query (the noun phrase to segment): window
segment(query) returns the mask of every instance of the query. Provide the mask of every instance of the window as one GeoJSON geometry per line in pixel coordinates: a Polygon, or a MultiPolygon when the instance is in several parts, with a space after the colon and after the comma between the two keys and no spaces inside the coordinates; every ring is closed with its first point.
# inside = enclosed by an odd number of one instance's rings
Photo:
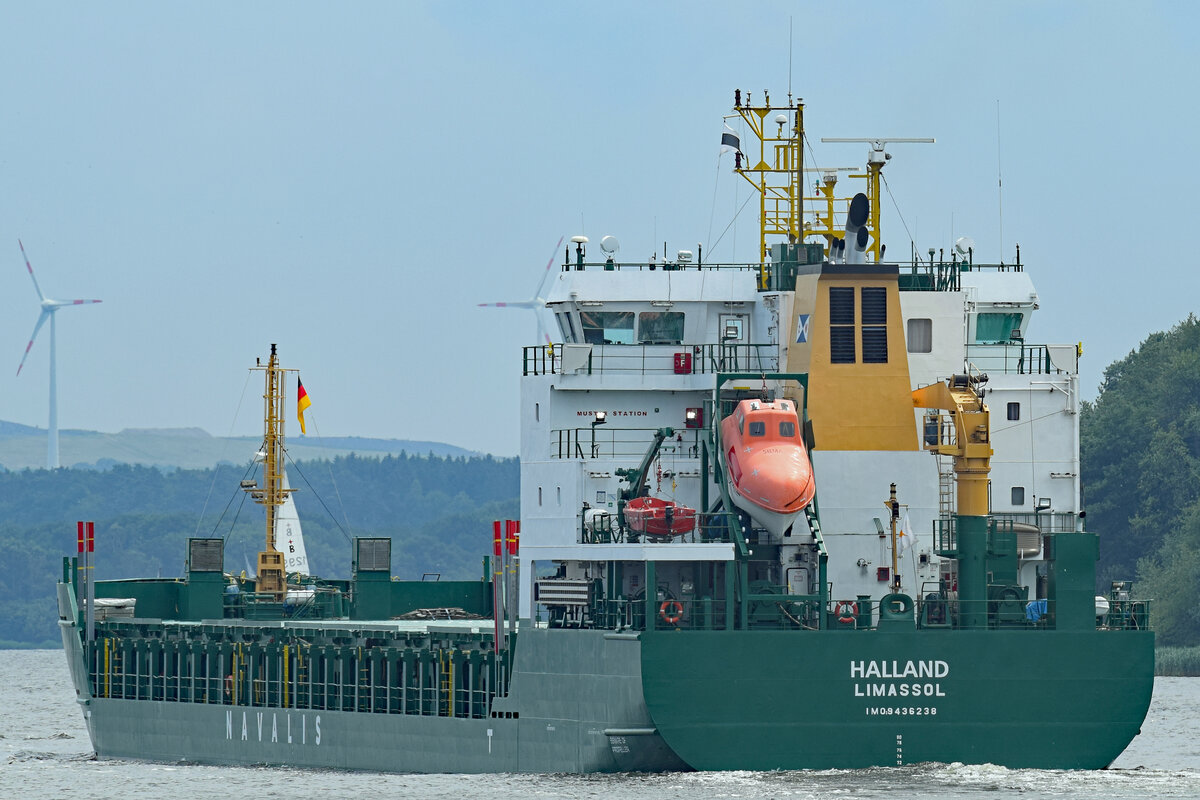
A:
{"type": "Polygon", "coordinates": [[[684,335],[684,312],[643,312],[638,314],[638,342],[648,344],[677,344],[682,343],[684,335]]]}
{"type": "Polygon", "coordinates": [[[755,437],[760,437],[765,435],[765,422],[759,421],[751,421],[749,424],[749,435],[755,437]]]}
{"type": "Polygon", "coordinates": [[[861,291],[862,317],[862,341],[863,363],[888,363],[887,343],[887,291],[885,287],[863,287],[861,291]]]}
{"type": "Polygon", "coordinates": [[[1007,405],[1007,419],[1011,421],[1015,421],[1020,419],[1020,406],[1019,402],[1009,402],[1007,405]]]}
{"type": "Polygon", "coordinates": [[[788,438],[795,438],[795,423],[788,421],[783,421],[779,423],[779,433],[781,437],[788,438]]]}
{"type": "Polygon", "coordinates": [[[830,355],[831,363],[857,363],[856,353],[855,306],[854,289],[850,287],[830,287],[829,292],[830,334],[830,355]]]}
{"type": "Polygon", "coordinates": [[[1020,336],[1022,317],[1021,313],[978,313],[976,320],[976,328],[975,341],[979,343],[992,343],[1007,342],[1013,339],[1014,331],[1020,336]]]}
{"type": "Polygon", "coordinates": [[[1018,506],[1023,506],[1025,502],[1025,491],[1024,487],[1012,487],[1011,492],[1011,505],[1015,507],[1018,506]]]}
{"type": "Polygon", "coordinates": [[[542,487],[538,487],[538,505],[542,507],[543,499],[543,494],[542,487]]]}
{"type": "Polygon", "coordinates": [[[561,485],[556,488],[556,499],[557,505],[561,506],[561,485]]]}
{"type": "Polygon", "coordinates": [[[535,421],[540,421],[540,403],[535,403],[535,421]]]}
{"type": "Polygon", "coordinates": [[[907,321],[907,351],[911,353],[930,353],[932,349],[932,320],[928,318],[914,318],[907,321]]]}
{"type": "Polygon", "coordinates": [[[632,344],[634,340],[634,312],[587,311],[580,311],[580,318],[585,342],[592,344],[632,344]]]}

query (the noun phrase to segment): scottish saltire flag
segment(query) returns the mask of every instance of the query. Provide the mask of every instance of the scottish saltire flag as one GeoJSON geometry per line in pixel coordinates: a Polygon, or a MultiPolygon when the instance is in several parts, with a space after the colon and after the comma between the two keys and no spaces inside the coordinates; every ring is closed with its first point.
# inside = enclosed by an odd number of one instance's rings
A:
{"type": "Polygon", "coordinates": [[[803,314],[798,315],[796,338],[796,343],[804,343],[808,341],[810,331],[811,319],[811,315],[803,314]]]}

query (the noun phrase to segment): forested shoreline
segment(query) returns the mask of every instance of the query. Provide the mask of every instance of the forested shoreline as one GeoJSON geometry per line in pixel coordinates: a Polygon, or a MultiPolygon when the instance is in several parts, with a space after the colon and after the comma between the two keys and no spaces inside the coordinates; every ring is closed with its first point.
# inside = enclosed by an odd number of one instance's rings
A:
{"type": "MultiPolygon", "coordinates": [[[[226,538],[226,570],[239,571],[254,563],[265,536],[264,512],[238,489],[239,481],[254,474],[250,467],[163,471],[152,467],[119,465],[109,470],[26,470],[0,474],[0,594],[8,611],[0,620],[0,647],[60,647],[53,585],[61,574],[62,557],[75,553],[75,520],[93,520],[96,524],[96,579],[181,576],[189,536],[226,538]]],[[[312,570],[325,578],[348,578],[351,536],[390,536],[393,540],[393,575],[417,579],[432,571],[448,579],[474,579],[482,576],[482,559],[490,550],[492,519],[517,517],[519,472],[516,458],[415,456],[405,454],[380,458],[352,456],[288,464],[312,570]]]]}
{"type": "MultiPolygon", "coordinates": [[[[1100,565],[1096,590],[1105,595],[1112,580],[1135,579],[1134,596],[1152,601],[1152,620],[1161,648],[1200,647],[1200,321],[1193,315],[1166,332],[1152,334],[1127,356],[1107,367],[1096,400],[1083,403],[1080,422],[1083,501],[1088,529],[1100,536],[1100,565]]],[[[226,569],[237,571],[252,563],[263,541],[262,509],[247,501],[236,486],[252,470],[227,466],[203,470],[166,470],[120,464],[108,470],[27,470],[0,473],[0,594],[9,612],[0,619],[0,646],[58,646],[53,584],[61,572],[61,557],[75,552],[75,520],[96,521],[97,579],[181,575],[188,536],[226,537],[226,569]]],[[[426,571],[457,579],[477,578],[490,542],[490,521],[518,516],[519,469],[517,459],[400,454],[381,458],[350,456],[288,465],[313,569],[322,576],[344,579],[350,571],[350,536],[390,536],[393,540],[393,572],[403,578],[420,578],[426,571]]],[[[1200,660],[1191,653],[1180,664],[1200,660]]]]}

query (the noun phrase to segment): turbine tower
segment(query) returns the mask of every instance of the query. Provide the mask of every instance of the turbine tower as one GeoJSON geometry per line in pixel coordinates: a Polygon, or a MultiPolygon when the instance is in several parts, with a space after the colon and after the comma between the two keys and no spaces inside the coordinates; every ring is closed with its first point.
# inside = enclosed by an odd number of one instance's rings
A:
{"type": "Polygon", "coordinates": [[[43,295],[21,241],[19,245],[29,273],[40,301],[41,311],[17,371],[18,377],[28,356],[39,331],[48,318],[50,323],[49,415],[47,469],[55,469],[59,467],[59,448],[57,410],[56,375],[56,339],[55,314],[61,307],[98,303],[102,301],[82,299],[60,301],[47,298],[43,295]]]}
{"type": "MultiPolygon", "coordinates": [[[[543,316],[543,310],[547,305],[542,293],[553,266],[555,255],[552,255],[547,264],[533,297],[525,301],[521,301],[486,303],[478,303],[479,307],[511,308],[530,309],[534,311],[536,316],[539,343],[550,344],[552,341],[545,327],[543,316]]],[[[565,237],[561,237],[554,249],[554,254],[562,243],[565,237]]]]}

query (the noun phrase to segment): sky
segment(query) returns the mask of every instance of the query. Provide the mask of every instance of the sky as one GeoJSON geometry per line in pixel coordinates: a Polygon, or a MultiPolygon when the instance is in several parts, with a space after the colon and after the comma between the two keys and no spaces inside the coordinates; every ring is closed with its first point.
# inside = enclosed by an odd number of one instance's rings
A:
{"type": "Polygon", "coordinates": [[[103,303],[58,312],[59,419],[61,428],[201,427],[217,436],[261,431],[260,378],[246,369],[278,342],[283,366],[299,368],[311,400],[309,433],[437,440],[499,455],[516,455],[521,346],[537,343],[532,312],[477,308],[479,302],[528,299],[560,237],[616,235],[626,261],[704,243],[705,260],[755,261],[755,203],[734,217],[747,194],[717,146],[736,89],[805,99],[807,133],[821,165],[862,165],[866,145],[821,144],[820,137],[934,137],[937,143],[891,145],[881,230],[890,255],[950,247],[959,235],[974,238],[978,261],[1012,260],[1017,243],[1042,300],[1026,338],[1032,342],[1083,342],[1081,387],[1093,399],[1106,366],[1200,308],[1200,281],[1181,235],[1199,215],[1190,173],[1200,76],[1192,39],[1200,12],[1185,2],[861,2],[850,13],[829,2],[612,2],[167,3],[64,4],[0,2],[0,109],[0,420],[47,426],[49,326],[44,327],[19,377],[14,375],[40,310],[17,244],[22,240],[45,295],[58,299],[99,298],[103,303]]]}

